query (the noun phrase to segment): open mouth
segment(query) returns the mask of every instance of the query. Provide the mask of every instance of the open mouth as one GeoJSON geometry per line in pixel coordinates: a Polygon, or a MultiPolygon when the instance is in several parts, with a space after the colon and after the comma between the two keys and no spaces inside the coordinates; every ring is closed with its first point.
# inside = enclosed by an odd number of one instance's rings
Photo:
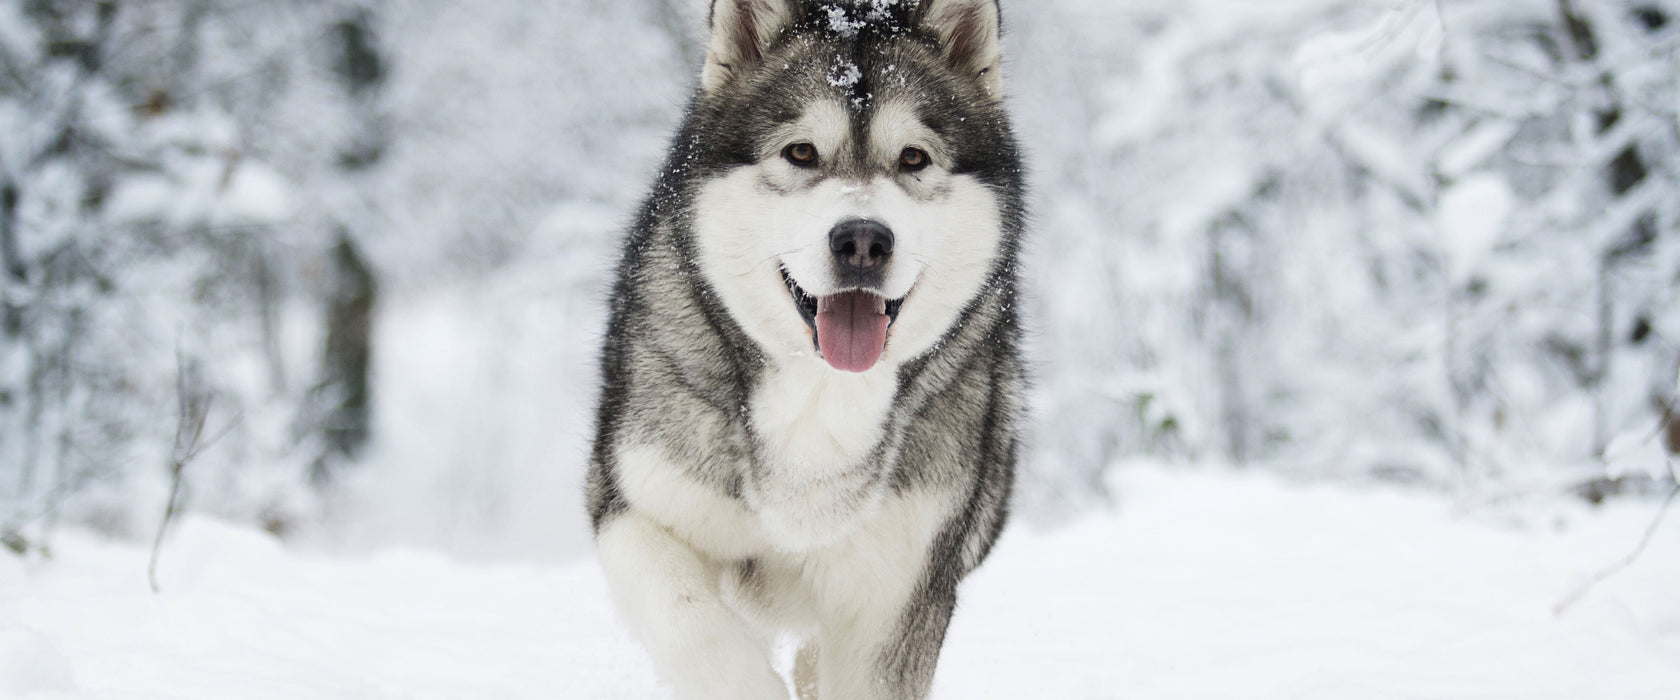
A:
{"type": "Polygon", "coordinates": [[[836,369],[854,372],[862,372],[874,366],[884,351],[888,328],[896,320],[904,299],[889,300],[869,290],[855,289],[820,297],[810,295],[797,285],[784,268],[781,274],[801,317],[812,331],[814,345],[820,356],[836,369]]]}

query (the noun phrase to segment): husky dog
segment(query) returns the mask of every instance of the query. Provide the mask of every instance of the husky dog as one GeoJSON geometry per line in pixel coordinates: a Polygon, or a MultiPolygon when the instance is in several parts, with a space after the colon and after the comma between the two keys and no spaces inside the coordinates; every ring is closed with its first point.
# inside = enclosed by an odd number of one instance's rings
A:
{"type": "Polygon", "coordinates": [[[1017,301],[1017,257],[1024,217],[1022,171],[1002,102],[997,0],[714,0],[701,82],[667,160],[624,245],[603,350],[603,388],[586,491],[601,562],[622,618],[680,699],[787,699],[790,687],[776,671],[772,648],[793,639],[792,687],[799,697],[834,700],[926,698],[961,580],[984,559],[1004,524],[1013,476],[1023,381],[1017,301]]]}

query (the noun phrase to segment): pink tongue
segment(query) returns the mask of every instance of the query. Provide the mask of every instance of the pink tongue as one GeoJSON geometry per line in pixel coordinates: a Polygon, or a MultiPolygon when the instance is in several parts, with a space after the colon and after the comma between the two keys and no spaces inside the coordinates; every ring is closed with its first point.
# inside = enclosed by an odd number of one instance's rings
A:
{"type": "Polygon", "coordinates": [[[889,319],[885,312],[885,300],[877,295],[861,291],[852,291],[820,298],[816,322],[818,345],[825,360],[834,368],[845,371],[862,372],[871,368],[878,360],[883,351],[886,340],[889,319]]]}

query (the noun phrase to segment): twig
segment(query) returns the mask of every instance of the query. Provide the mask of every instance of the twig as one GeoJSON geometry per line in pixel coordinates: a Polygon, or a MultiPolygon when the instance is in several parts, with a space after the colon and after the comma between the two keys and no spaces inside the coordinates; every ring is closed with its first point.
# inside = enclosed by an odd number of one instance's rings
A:
{"type": "Polygon", "coordinates": [[[1680,476],[1676,473],[1673,460],[1669,460],[1667,464],[1674,486],[1670,491],[1647,527],[1636,547],[1623,558],[1598,572],[1588,581],[1577,588],[1555,606],[1553,610],[1554,615],[1561,615],[1570,607],[1583,598],[1593,587],[1630,566],[1642,555],[1661,523],[1668,509],[1680,494],[1680,476]]]}
{"type": "Polygon", "coordinates": [[[155,575],[162,543],[168,527],[178,510],[178,500],[182,485],[184,468],[202,449],[201,437],[207,420],[213,396],[205,396],[201,402],[189,386],[188,373],[185,359],[177,348],[177,387],[179,407],[178,420],[170,467],[172,483],[170,495],[151,550],[148,568],[148,581],[154,593],[161,591],[155,575]]]}
{"type": "Polygon", "coordinates": [[[147,572],[148,580],[153,593],[159,593],[160,589],[156,576],[156,570],[162,543],[168,526],[177,511],[178,496],[181,488],[181,464],[177,462],[173,465],[172,485],[165,512],[158,528],[150,554],[147,572]]]}

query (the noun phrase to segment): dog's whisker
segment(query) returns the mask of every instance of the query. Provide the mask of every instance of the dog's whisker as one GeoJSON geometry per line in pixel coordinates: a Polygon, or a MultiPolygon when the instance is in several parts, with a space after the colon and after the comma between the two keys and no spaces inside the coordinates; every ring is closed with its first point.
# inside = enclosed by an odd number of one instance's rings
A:
{"type": "Polygon", "coordinates": [[[801,253],[808,249],[811,246],[801,246],[796,248],[770,255],[760,261],[762,263],[776,261],[776,260],[801,253]]]}

